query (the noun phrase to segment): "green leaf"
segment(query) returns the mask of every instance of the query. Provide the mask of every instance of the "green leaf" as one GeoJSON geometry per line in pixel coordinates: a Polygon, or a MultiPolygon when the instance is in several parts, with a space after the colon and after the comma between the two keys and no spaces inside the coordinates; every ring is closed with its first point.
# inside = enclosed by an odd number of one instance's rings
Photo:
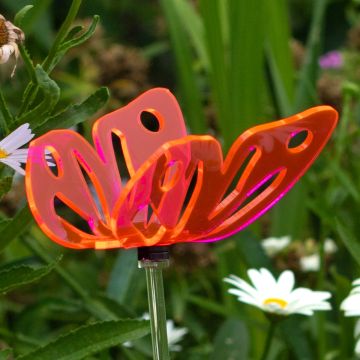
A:
{"type": "Polygon", "coordinates": [[[0,270],[0,293],[6,293],[19,287],[38,280],[49,273],[52,269],[56,266],[57,262],[48,265],[35,268],[36,267],[25,265],[20,265],[0,270]]]}
{"type": "Polygon", "coordinates": [[[12,181],[13,177],[12,176],[8,177],[0,178],[0,199],[9,191],[10,191],[12,185],[12,181]]]}
{"type": "MultiPolygon", "coordinates": [[[[27,71],[30,77],[30,81],[33,83],[37,82],[36,81],[36,76],[35,67],[28,52],[26,48],[23,44],[19,44],[19,49],[20,53],[25,65],[27,71]]],[[[24,98],[26,97],[28,90],[30,87],[29,85],[24,92],[23,97],[24,98]]]]}
{"type": "Polygon", "coordinates": [[[71,32],[71,28],[72,24],[76,17],[80,7],[82,0],[73,0],[67,13],[67,15],[59,30],[58,30],[54,41],[46,58],[42,63],[43,67],[46,72],[50,73],[56,65],[61,59],[65,52],[59,50],[60,46],[63,44],[64,40],[68,38],[69,33],[71,32]]]}
{"type": "Polygon", "coordinates": [[[127,320],[121,320],[119,321],[112,321],[95,323],[81,327],[67,334],[44,346],[39,348],[32,352],[18,358],[20,360],[74,360],[83,359],[91,355],[120,344],[127,341],[132,341],[149,334],[149,321],[127,320]]]}
{"type": "Polygon", "coordinates": [[[62,128],[68,128],[76,125],[86,120],[93,115],[98,111],[105,105],[109,98],[109,93],[108,88],[102,87],[85,100],[83,103],[69,106],[66,110],[49,118],[44,122],[38,126],[33,129],[38,136],[50,130],[62,128]]]}
{"type": "MultiPolygon", "coordinates": [[[[107,291],[108,296],[118,301],[119,303],[124,304],[130,288],[136,283],[136,279],[139,273],[139,269],[134,265],[137,261],[137,249],[126,250],[120,251],[113,268],[110,277],[108,284],[107,291]]],[[[132,290],[130,293],[133,294],[132,290]]]]}
{"type": "Polygon", "coordinates": [[[246,326],[243,322],[235,319],[228,319],[222,324],[215,337],[214,344],[214,351],[210,359],[215,360],[234,359],[238,360],[245,359],[243,360],[249,359],[249,338],[246,326]]]}
{"type": "Polygon", "coordinates": [[[47,73],[40,65],[35,66],[35,75],[37,84],[42,91],[43,95],[43,99],[36,107],[29,111],[23,114],[15,120],[12,127],[16,127],[21,124],[28,122],[31,128],[33,128],[38,124],[42,122],[46,115],[50,114],[53,109],[58,102],[60,95],[60,89],[56,83],[56,82],[51,79],[47,73]]]}
{"type": "Polygon", "coordinates": [[[15,15],[14,19],[14,23],[16,26],[21,28],[22,26],[22,22],[24,18],[30,9],[31,10],[34,6],[32,5],[26,5],[15,15]]]}
{"type": "Polygon", "coordinates": [[[67,35],[66,39],[63,41],[67,41],[73,39],[78,33],[84,29],[84,27],[80,25],[76,25],[78,26],[75,26],[71,29],[67,35]]]}
{"type": "Polygon", "coordinates": [[[1,239],[0,244],[0,253],[16,238],[23,233],[32,222],[33,218],[27,205],[17,213],[14,218],[10,219],[0,222],[1,239]]]}
{"type": "Polygon", "coordinates": [[[339,219],[336,219],[335,222],[337,231],[341,240],[342,240],[347,249],[359,266],[360,266],[360,244],[356,237],[346,225],[342,223],[339,219]]]}
{"type": "Polygon", "coordinates": [[[58,51],[60,56],[62,57],[65,52],[66,52],[73,47],[80,45],[86,41],[92,36],[96,29],[99,20],[99,16],[95,15],[87,31],[77,37],[72,37],[76,34],[77,34],[79,29],[76,27],[71,30],[68,35],[66,40],[60,45],[58,51]]]}

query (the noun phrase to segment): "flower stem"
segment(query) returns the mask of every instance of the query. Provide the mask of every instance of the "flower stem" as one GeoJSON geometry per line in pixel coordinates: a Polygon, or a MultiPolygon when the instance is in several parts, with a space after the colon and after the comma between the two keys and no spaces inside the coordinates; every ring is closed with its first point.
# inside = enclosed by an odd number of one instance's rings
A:
{"type": "Polygon", "coordinates": [[[8,125],[12,120],[12,116],[9,111],[4,97],[2,92],[0,89],[0,128],[2,133],[1,135],[3,136],[8,133],[9,129],[8,130],[8,125]]]}
{"type": "Polygon", "coordinates": [[[73,22],[75,19],[82,1],[83,0],[73,0],[71,6],[65,19],[59,30],[52,46],[50,50],[48,55],[44,61],[42,65],[43,69],[47,72],[50,73],[53,68],[56,58],[59,47],[67,35],[73,22]]]}
{"type": "Polygon", "coordinates": [[[276,321],[270,320],[269,330],[268,330],[265,344],[261,358],[261,360],[266,360],[269,354],[269,353],[274,335],[277,323],[275,322],[276,321]]]}
{"type": "Polygon", "coordinates": [[[164,291],[163,284],[162,269],[168,266],[169,260],[152,260],[144,259],[139,261],[139,268],[145,268],[148,296],[151,330],[153,357],[154,360],[170,360],[167,335],[166,324],[166,315],[164,291]]]}
{"type": "MultiPolygon", "coordinates": [[[[322,290],[324,288],[325,280],[325,264],[326,266],[325,259],[325,242],[326,226],[323,224],[321,224],[320,238],[319,243],[319,248],[320,268],[318,273],[317,284],[318,289],[322,290]]],[[[326,347],[326,341],[325,318],[325,314],[320,312],[316,313],[317,320],[318,342],[318,355],[319,359],[323,359],[325,357],[326,347]]]]}
{"type": "MultiPolygon", "coordinates": [[[[75,19],[82,1],[83,0],[73,0],[67,15],[59,30],[47,56],[42,64],[43,69],[48,73],[50,73],[61,57],[59,53],[59,48],[62,43],[68,34],[70,30],[72,24],[75,19]]],[[[34,82],[33,78],[25,90],[25,98],[22,106],[18,115],[19,116],[26,112],[36,98],[38,92],[39,86],[34,82]]]]}

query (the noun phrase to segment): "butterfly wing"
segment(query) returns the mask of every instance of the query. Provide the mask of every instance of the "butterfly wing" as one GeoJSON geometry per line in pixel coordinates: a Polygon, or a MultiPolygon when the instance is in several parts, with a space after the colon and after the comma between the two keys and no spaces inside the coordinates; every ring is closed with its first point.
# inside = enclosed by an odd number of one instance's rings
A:
{"type": "Polygon", "coordinates": [[[255,127],[248,130],[238,138],[223,161],[221,147],[217,140],[209,136],[190,136],[167,143],[148,159],[129,182],[121,194],[112,214],[112,229],[120,238],[124,228],[131,231],[131,235],[123,245],[127,247],[150,245],[163,245],[187,241],[214,241],[229,236],[247,226],[275,204],[295,183],[305,172],[314,161],[324,147],[336,125],[337,119],[337,112],[328,106],[321,106],[306,111],[286,119],[255,127]],[[153,213],[152,217],[141,223],[134,221],[137,212],[144,206],[151,208],[153,213]],[[165,186],[167,170],[172,168],[177,164],[170,182],[170,186],[165,186]],[[196,181],[190,189],[195,173],[196,181]]]}
{"type": "MultiPolygon", "coordinates": [[[[156,88],[146,92],[126,106],[102,117],[93,126],[93,138],[96,150],[83,138],[74,131],[66,130],[51,131],[31,142],[26,171],[26,189],[30,208],[38,224],[50,238],[64,246],[76,248],[97,247],[101,248],[120,247],[126,236],[117,240],[112,233],[110,225],[111,214],[122,189],[122,180],[127,181],[126,177],[121,178],[113,145],[113,134],[119,138],[128,171],[132,176],[139,167],[155,150],[168,141],[185,136],[186,130],[180,108],[174,96],[166,89],[156,88]],[[60,203],[77,216],[84,220],[86,229],[80,229],[68,222],[59,212],[60,203]],[[150,131],[142,121],[142,113],[151,114],[158,127],[150,131]],[[45,154],[51,153],[56,163],[56,169],[50,169],[45,159],[45,154]]],[[[137,217],[144,219],[147,215],[147,209],[143,208],[137,217]]]]}
{"type": "Polygon", "coordinates": [[[239,231],[251,223],[273,206],[282,198],[313,163],[326,144],[337,123],[337,113],[333,108],[326,106],[320,106],[303,112],[289,118],[249,129],[237,139],[230,150],[218,176],[213,176],[212,171],[204,175],[204,181],[196,204],[184,230],[199,229],[199,221],[203,224],[203,231],[207,227],[211,232],[206,231],[197,238],[210,241],[221,239],[239,231]],[[234,188],[231,187],[238,174],[238,179],[234,188]],[[207,209],[206,213],[201,209],[207,209]]]}

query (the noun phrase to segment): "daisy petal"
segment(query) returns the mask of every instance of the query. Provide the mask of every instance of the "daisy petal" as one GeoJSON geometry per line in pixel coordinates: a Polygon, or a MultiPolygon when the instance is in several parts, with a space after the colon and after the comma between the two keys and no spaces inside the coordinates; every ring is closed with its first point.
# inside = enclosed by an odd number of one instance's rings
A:
{"type": "Polygon", "coordinates": [[[32,134],[28,123],[27,123],[20,126],[1,141],[0,142],[0,148],[4,149],[7,153],[11,153],[15,150],[19,148],[29,142],[34,136],[34,134],[32,134]]]}
{"type": "Polygon", "coordinates": [[[286,271],[285,271],[279,276],[278,281],[278,287],[283,291],[284,295],[287,294],[289,294],[292,290],[294,286],[295,282],[295,280],[293,272],[288,270],[286,271]]]}
{"type": "Polygon", "coordinates": [[[17,172],[20,174],[25,176],[25,170],[20,167],[20,163],[16,162],[18,161],[4,159],[0,159],[0,163],[1,162],[12,168],[17,172]]]}

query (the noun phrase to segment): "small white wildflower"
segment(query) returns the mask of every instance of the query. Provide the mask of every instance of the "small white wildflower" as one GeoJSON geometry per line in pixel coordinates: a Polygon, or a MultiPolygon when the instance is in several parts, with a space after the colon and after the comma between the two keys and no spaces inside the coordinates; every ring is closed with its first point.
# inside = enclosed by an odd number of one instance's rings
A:
{"type": "Polygon", "coordinates": [[[351,291],[349,295],[345,298],[341,304],[340,308],[345,312],[345,316],[360,316],[360,278],[355,280],[352,284],[354,287],[351,291]]]}
{"type": "Polygon", "coordinates": [[[273,257],[274,256],[288,246],[291,240],[291,236],[285,236],[281,237],[270,237],[263,240],[262,240],[261,244],[264,250],[269,257],[273,257]]]}
{"type": "MultiPolygon", "coordinates": [[[[0,13],[0,63],[6,63],[9,59],[13,53],[17,61],[19,54],[18,44],[24,41],[25,37],[23,31],[19,28],[15,26],[9,21],[7,20],[0,13]]],[[[15,63],[11,76],[13,76],[16,68],[16,64],[15,63]]]]}
{"type": "Polygon", "coordinates": [[[28,153],[28,149],[18,149],[30,141],[34,136],[32,133],[28,123],[22,125],[15,130],[2,140],[0,142],[0,162],[4,163],[5,165],[9,166],[22,175],[25,175],[25,171],[21,168],[21,164],[25,164],[27,160],[28,153]]]}
{"type": "MultiPolygon", "coordinates": [[[[188,332],[187,328],[181,327],[175,327],[173,320],[167,320],[166,323],[167,336],[168,340],[169,350],[175,352],[181,351],[182,349],[181,345],[178,344],[188,332]]],[[[150,320],[150,316],[148,313],[144,313],[141,319],[148,320],[150,320]]],[[[126,347],[131,347],[133,346],[131,341],[127,341],[122,345],[126,347]]]]}
{"type": "Polygon", "coordinates": [[[327,254],[331,254],[335,253],[338,249],[337,245],[336,244],[333,239],[329,238],[326,238],[324,242],[324,252],[327,254]]]}
{"type": "Polygon", "coordinates": [[[186,328],[182,327],[175,327],[173,320],[167,320],[166,324],[168,341],[169,347],[170,350],[175,352],[176,351],[181,351],[182,349],[181,345],[178,344],[183,338],[188,331],[186,328]]]}
{"type": "MultiPolygon", "coordinates": [[[[354,286],[349,295],[345,298],[341,304],[340,308],[345,312],[344,316],[360,316],[360,278],[353,281],[352,285],[354,286]]],[[[360,320],[357,320],[354,330],[354,336],[356,340],[355,350],[355,354],[360,358],[360,320]]]]}
{"type": "Polygon", "coordinates": [[[301,257],[300,260],[300,267],[303,272],[309,272],[318,271],[320,268],[320,257],[318,253],[317,253],[310,255],[301,257]]]}
{"type": "Polygon", "coordinates": [[[263,268],[259,270],[253,269],[248,270],[248,274],[253,286],[235,275],[231,275],[223,280],[236,287],[228,290],[229,293],[237,296],[239,301],[255,306],[266,312],[273,313],[279,315],[288,315],[296,313],[311,316],[315,310],[331,310],[331,304],[325,300],[330,299],[331,293],[324,291],[316,291],[306,288],[300,288],[294,289],[295,281],[293,272],[289,270],[282,272],[277,281],[267,269],[263,268]]]}

